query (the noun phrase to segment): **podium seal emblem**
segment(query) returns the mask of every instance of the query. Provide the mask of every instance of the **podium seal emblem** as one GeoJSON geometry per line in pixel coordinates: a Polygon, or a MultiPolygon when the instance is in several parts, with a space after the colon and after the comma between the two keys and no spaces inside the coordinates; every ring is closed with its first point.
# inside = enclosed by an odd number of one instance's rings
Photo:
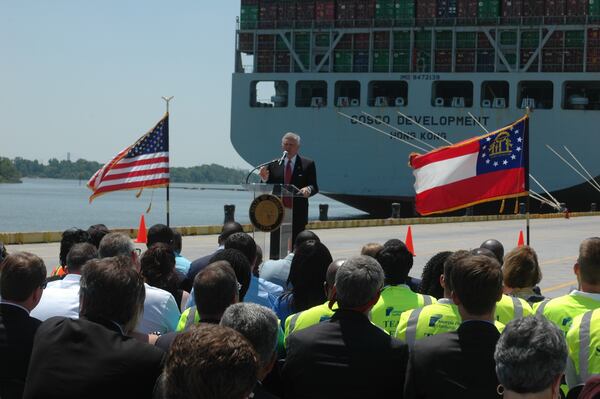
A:
{"type": "Polygon", "coordinates": [[[253,226],[263,232],[270,232],[279,228],[283,220],[284,214],[284,209],[283,204],[279,197],[271,194],[263,194],[254,199],[250,206],[249,213],[250,220],[253,226]]]}

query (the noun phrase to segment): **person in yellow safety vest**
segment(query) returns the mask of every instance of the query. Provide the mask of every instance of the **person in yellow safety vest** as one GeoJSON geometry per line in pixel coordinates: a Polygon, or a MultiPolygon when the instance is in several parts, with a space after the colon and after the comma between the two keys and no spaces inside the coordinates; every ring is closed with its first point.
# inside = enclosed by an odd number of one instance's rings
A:
{"type": "Polygon", "coordinates": [[[600,309],[595,309],[579,315],[575,317],[566,337],[568,347],[569,357],[567,364],[566,381],[569,388],[585,383],[589,378],[600,374],[600,309]]]}
{"type": "MultiPolygon", "coordinates": [[[[444,290],[444,298],[439,299],[437,303],[411,310],[402,313],[399,323],[395,332],[395,337],[407,343],[410,349],[416,341],[434,335],[454,331],[456,331],[462,322],[458,307],[451,299],[451,281],[449,277],[453,268],[459,260],[470,255],[469,251],[459,250],[449,255],[444,264],[444,271],[440,278],[440,284],[444,290]]],[[[494,321],[496,326],[500,332],[504,329],[504,325],[498,321],[494,321]]]]}
{"type": "Polygon", "coordinates": [[[324,288],[327,299],[325,303],[291,315],[286,318],[284,335],[285,339],[292,333],[330,319],[337,308],[337,304],[333,303],[331,307],[329,306],[335,281],[335,276],[339,267],[345,262],[345,259],[336,259],[328,267],[326,274],[326,280],[324,283],[324,288]]]}
{"type": "Polygon", "coordinates": [[[534,307],[536,314],[542,315],[555,324],[566,334],[570,327],[575,317],[590,310],[600,308],[600,237],[593,237],[584,240],[580,245],[578,258],[573,268],[578,281],[579,289],[563,296],[537,303],[534,307]]]}
{"type": "Polygon", "coordinates": [[[393,239],[386,242],[383,249],[378,252],[376,259],[384,270],[385,278],[385,286],[381,292],[379,300],[371,310],[370,317],[373,323],[386,331],[391,335],[395,333],[400,317],[403,312],[408,310],[422,307],[437,302],[434,297],[413,292],[406,283],[409,272],[413,265],[413,256],[404,243],[397,239],[393,239]]]}
{"type": "MultiPolygon", "coordinates": [[[[523,299],[506,295],[503,294],[501,300],[497,302],[495,314],[495,319],[504,325],[508,324],[511,320],[522,317],[530,316],[533,314],[533,310],[527,301],[523,299]]],[[[471,250],[471,255],[483,255],[495,260],[498,260],[496,253],[485,247],[482,247],[471,250]]]]}

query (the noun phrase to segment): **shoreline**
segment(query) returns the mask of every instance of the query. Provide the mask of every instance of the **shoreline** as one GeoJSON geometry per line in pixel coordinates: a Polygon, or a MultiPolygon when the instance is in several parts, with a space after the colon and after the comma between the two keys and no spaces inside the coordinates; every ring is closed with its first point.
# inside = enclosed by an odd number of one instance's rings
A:
{"type": "MultiPolygon", "coordinates": [[[[516,220],[525,220],[527,215],[517,214],[515,215],[489,215],[467,216],[437,217],[395,218],[379,219],[354,219],[319,221],[309,221],[307,228],[311,230],[390,226],[432,224],[459,223],[516,220]]],[[[7,245],[15,245],[60,242],[62,231],[39,231],[37,232],[0,232],[0,241],[7,245]]],[[[222,224],[217,225],[187,226],[173,226],[184,236],[192,236],[213,235],[221,233],[222,224]]],[[[555,219],[566,218],[564,213],[548,213],[546,214],[530,214],[530,219],[555,219]]],[[[115,228],[110,231],[123,232],[133,238],[137,238],[138,228],[115,228]]],[[[600,212],[571,212],[568,217],[600,216],[600,212]]],[[[252,225],[244,224],[244,229],[247,233],[252,231],[252,225]]]]}

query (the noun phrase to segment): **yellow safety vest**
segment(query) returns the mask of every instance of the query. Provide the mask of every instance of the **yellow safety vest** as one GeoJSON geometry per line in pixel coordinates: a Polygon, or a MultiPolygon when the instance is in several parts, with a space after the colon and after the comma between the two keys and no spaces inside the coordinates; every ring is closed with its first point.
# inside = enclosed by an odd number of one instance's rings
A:
{"type": "Polygon", "coordinates": [[[516,297],[506,295],[502,295],[501,300],[496,303],[495,319],[505,325],[509,323],[511,320],[519,318],[533,315],[533,310],[530,305],[526,300],[516,297]]]}
{"type": "Polygon", "coordinates": [[[184,311],[181,315],[175,331],[183,331],[189,328],[192,324],[200,322],[200,317],[197,311],[196,306],[192,306],[184,311]],[[192,317],[188,317],[191,313],[192,317]]]}
{"type": "Polygon", "coordinates": [[[575,317],[590,310],[600,308],[600,302],[596,300],[580,294],[577,291],[572,293],[556,298],[535,304],[534,308],[537,315],[542,315],[555,324],[566,334],[571,326],[575,317]]]}
{"type": "Polygon", "coordinates": [[[333,314],[335,309],[337,309],[337,303],[335,303],[332,311],[329,307],[329,301],[323,304],[315,306],[309,309],[291,315],[286,318],[284,335],[286,339],[292,333],[330,319],[333,314]]]}
{"type": "Polygon", "coordinates": [[[576,316],[573,320],[572,325],[567,334],[566,340],[568,346],[569,356],[573,363],[580,383],[585,383],[590,377],[600,374],[600,309],[596,309],[576,316]]]}
{"type": "Polygon", "coordinates": [[[438,302],[433,296],[419,294],[412,291],[408,286],[403,284],[403,285],[386,286],[381,293],[380,299],[371,310],[370,317],[373,323],[386,331],[392,336],[395,332],[402,313],[408,310],[418,308],[438,302]]]}
{"type": "MultiPolygon", "coordinates": [[[[416,341],[434,335],[449,332],[456,331],[462,322],[460,314],[458,310],[458,306],[452,303],[448,299],[444,299],[434,304],[411,310],[402,313],[395,335],[395,337],[407,343],[409,347],[412,347],[416,341]]],[[[497,320],[493,323],[501,333],[505,326],[497,320]]]]}

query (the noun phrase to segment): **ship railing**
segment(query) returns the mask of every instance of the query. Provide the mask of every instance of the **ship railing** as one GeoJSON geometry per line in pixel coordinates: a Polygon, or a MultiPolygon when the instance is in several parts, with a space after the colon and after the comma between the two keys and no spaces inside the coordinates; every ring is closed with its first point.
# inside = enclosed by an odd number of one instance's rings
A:
{"type": "Polygon", "coordinates": [[[481,17],[472,17],[468,18],[456,17],[443,17],[396,19],[363,19],[341,20],[293,20],[285,21],[277,20],[248,22],[236,20],[237,30],[247,31],[264,30],[314,30],[370,28],[395,28],[418,27],[441,27],[464,26],[530,26],[553,25],[585,25],[600,24],[600,17],[596,16],[523,16],[511,17],[498,16],[489,18],[481,17]]]}

